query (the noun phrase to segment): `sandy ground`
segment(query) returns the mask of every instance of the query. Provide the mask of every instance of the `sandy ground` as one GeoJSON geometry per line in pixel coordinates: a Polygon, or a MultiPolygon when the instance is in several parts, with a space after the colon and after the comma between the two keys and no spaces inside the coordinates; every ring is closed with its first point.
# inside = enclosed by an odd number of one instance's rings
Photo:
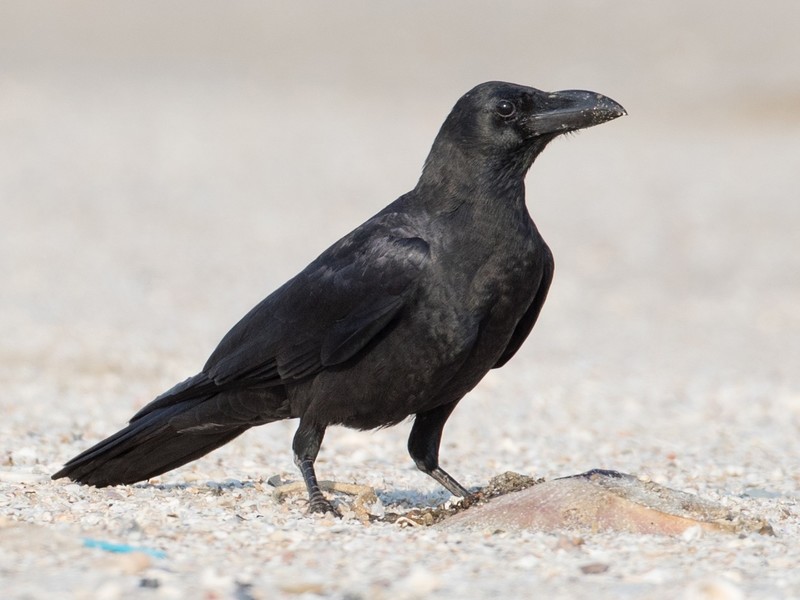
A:
{"type": "MultiPolygon", "coordinates": [[[[404,3],[299,3],[280,9],[254,3],[3,3],[0,7],[0,282],[0,585],[7,598],[331,597],[336,598],[800,598],[800,278],[798,174],[800,170],[800,4],[789,0],[760,3],[697,2],[609,2],[404,3]],[[297,479],[290,453],[292,422],[257,429],[212,455],[145,485],[98,490],[47,480],[64,460],[122,426],[134,410],[177,381],[197,371],[221,336],[245,311],[347,231],[413,185],[436,130],[458,95],[487,79],[506,79],[547,89],[586,88],[605,93],[625,105],[631,116],[552,144],[528,176],[529,207],[557,259],[555,284],[532,338],[507,368],[491,373],[457,410],[444,433],[442,464],[465,484],[477,487],[506,469],[550,478],[600,467],[635,473],[768,519],[778,535],[651,537],[607,533],[581,536],[523,531],[463,532],[305,517],[301,500],[278,504],[265,481],[273,475],[297,479]],[[84,545],[86,539],[141,547],[137,554],[117,554],[84,545]]],[[[373,485],[387,511],[443,502],[448,495],[414,468],[404,449],[409,423],[370,434],[331,428],[317,465],[321,477],[373,485]]]]}

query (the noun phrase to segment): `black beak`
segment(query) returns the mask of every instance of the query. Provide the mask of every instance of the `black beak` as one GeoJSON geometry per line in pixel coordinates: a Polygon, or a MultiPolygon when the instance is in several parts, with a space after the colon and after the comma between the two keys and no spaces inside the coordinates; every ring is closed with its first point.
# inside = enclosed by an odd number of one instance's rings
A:
{"type": "Polygon", "coordinates": [[[605,96],[594,92],[579,90],[567,90],[545,94],[544,106],[533,116],[529,123],[529,127],[534,136],[563,133],[591,127],[614,119],[627,114],[624,108],[617,102],[605,96]]]}

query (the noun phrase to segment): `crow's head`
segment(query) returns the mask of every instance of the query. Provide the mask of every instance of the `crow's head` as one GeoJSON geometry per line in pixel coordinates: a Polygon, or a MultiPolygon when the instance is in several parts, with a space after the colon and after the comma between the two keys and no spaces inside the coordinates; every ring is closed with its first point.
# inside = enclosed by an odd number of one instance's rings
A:
{"type": "Polygon", "coordinates": [[[546,92],[530,87],[497,81],[480,84],[460,98],[442,126],[429,161],[437,155],[446,160],[445,156],[454,159],[459,155],[473,163],[479,162],[496,167],[506,165],[524,175],[536,157],[552,139],[561,134],[593,126],[627,114],[622,106],[609,98],[594,92],[577,90],[546,92]]]}

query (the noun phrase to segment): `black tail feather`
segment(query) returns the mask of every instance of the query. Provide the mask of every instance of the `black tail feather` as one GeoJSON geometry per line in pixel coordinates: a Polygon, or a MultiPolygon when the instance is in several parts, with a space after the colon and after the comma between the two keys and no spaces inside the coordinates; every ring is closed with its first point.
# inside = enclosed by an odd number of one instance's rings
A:
{"type": "Polygon", "coordinates": [[[128,426],[68,461],[52,478],[68,477],[74,481],[98,487],[135,483],[159,475],[198,458],[227,443],[247,430],[251,425],[239,423],[230,425],[177,431],[171,424],[172,418],[186,410],[194,402],[187,402],[150,412],[131,422],[128,426]]]}

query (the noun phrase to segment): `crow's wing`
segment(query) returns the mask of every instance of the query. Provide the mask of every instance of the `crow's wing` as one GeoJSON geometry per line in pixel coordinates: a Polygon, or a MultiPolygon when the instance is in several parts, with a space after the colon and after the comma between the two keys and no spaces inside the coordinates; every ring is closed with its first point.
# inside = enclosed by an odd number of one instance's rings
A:
{"type": "Polygon", "coordinates": [[[403,232],[372,222],[367,223],[331,247],[302,272],[256,306],[225,336],[204,367],[203,373],[218,386],[272,386],[307,377],[325,368],[342,363],[354,357],[395,319],[400,317],[403,309],[415,295],[420,275],[429,260],[429,245],[420,237],[404,236],[403,232]]]}

